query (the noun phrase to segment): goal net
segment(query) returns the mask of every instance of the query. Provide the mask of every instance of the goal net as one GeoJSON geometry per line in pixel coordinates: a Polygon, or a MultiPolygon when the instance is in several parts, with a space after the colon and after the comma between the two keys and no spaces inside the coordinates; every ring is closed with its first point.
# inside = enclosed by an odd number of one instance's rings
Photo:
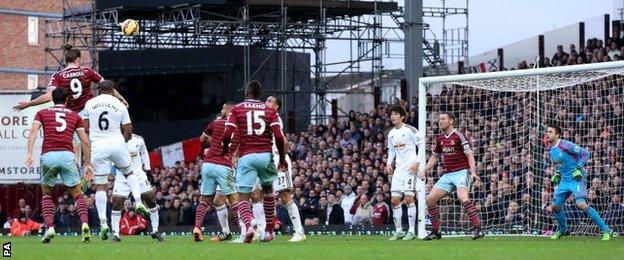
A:
{"type": "MultiPolygon", "coordinates": [[[[476,170],[480,178],[472,183],[471,197],[480,213],[482,224],[489,234],[502,234],[550,235],[556,228],[557,224],[551,209],[554,186],[550,180],[555,168],[550,161],[547,144],[544,139],[547,125],[554,124],[563,128],[563,137],[589,150],[592,155],[586,166],[587,172],[588,203],[596,209],[608,225],[616,232],[622,233],[624,210],[622,203],[622,182],[624,154],[624,61],[595,64],[515,71],[421,78],[419,93],[419,129],[426,129],[427,149],[427,159],[431,154],[435,137],[439,134],[438,117],[441,111],[450,111],[456,116],[455,127],[465,134],[473,149],[476,161],[476,170]]],[[[461,235],[470,232],[470,221],[453,193],[440,202],[442,233],[448,235],[461,235]]],[[[563,208],[568,219],[569,230],[575,235],[588,235],[599,234],[599,229],[574,203],[574,198],[569,198],[563,208]]],[[[428,176],[425,189],[427,193],[444,172],[440,164],[428,176]]]]}

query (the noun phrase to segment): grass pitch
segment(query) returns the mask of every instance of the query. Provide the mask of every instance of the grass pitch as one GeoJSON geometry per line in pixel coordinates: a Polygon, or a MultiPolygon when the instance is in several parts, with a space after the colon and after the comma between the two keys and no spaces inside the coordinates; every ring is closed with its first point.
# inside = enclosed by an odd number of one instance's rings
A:
{"type": "Polygon", "coordinates": [[[604,242],[598,237],[566,237],[559,241],[552,241],[548,238],[540,237],[486,237],[481,240],[473,241],[469,238],[444,238],[438,241],[388,241],[386,236],[309,236],[305,242],[296,244],[286,242],[290,237],[281,236],[269,243],[243,244],[215,243],[208,242],[209,237],[205,237],[206,242],[194,243],[191,236],[168,236],[166,243],[159,243],[146,236],[142,237],[123,237],[121,243],[114,244],[109,241],[103,241],[95,235],[91,244],[83,244],[78,237],[55,237],[51,244],[42,244],[39,237],[0,237],[0,242],[4,243],[10,241],[12,245],[12,259],[107,259],[256,259],[280,260],[285,259],[378,259],[526,259],[530,260],[543,259],[593,259],[597,260],[614,259],[624,259],[624,240],[616,236],[610,241],[604,242]]]}

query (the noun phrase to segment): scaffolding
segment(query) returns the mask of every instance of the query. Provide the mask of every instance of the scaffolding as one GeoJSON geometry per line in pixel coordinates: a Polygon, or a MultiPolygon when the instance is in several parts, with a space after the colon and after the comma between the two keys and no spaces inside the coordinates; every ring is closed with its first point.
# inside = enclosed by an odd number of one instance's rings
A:
{"type": "MultiPolygon", "coordinates": [[[[369,1],[319,1],[317,6],[297,6],[294,1],[244,1],[246,4],[210,6],[188,4],[147,11],[138,9],[134,10],[122,7],[99,10],[95,5],[95,0],[88,6],[76,6],[72,0],[63,0],[63,19],[46,19],[46,49],[51,59],[46,58],[46,70],[55,71],[64,66],[61,44],[69,44],[88,53],[88,57],[83,57],[83,63],[97,69],[98,63],[98,50],[130,50],[209,47],[216,46],[242,46],[244,50],[244,81],[252,79],[262,66],[253,71],[250,64],[251,48],[274,50],[276,55],[290,51],[306,52],[311,54],[313,60],[311,71],[314,99],[311,109],[312,120],[324,122],[328,117],[325,107],[332,105],[326,97],[331,83],[341,75],[348,73],[370,76],[373,89],[382,87],[384,72],[384,59],[402,59],[403,55],[393,52],[395,44],[404,45],[402,11],[396,2],[389,0],[369,1]],[[345,60],[328,62],[327,51],[329,41],[339,43],[350,51],[345,60]],[[140,23],[141,33],[133,38],[121,35],[119,24],[128,18],[136,19],[140,23]],[[356,2],[367,5],[367,9],[347,8],[336,8],[336,4],[350,4],[356,2]],[[324,2],[335,3],[331,6],[323,6],[324,2]],[[270,2],[274,5],[263,5],[259,2],[270,2]]],[[[458,39],[453,38],[450,29],[444,28],[442,41],[424,32],[425,38],[423,54],[430,67],[434,64],[439,70],[434,74],[449,74],[445,61],[452,61],[456,55],[450,50],[454,43],[461,43],[461,57],[467,57],[467,27],[464,38],[458,39]],[[437,47],[444,49],[441,56],[437,47]]],[[[283,102],[285,95],[299,91],[296,86],[289,86],[286,81],[287,65],[286,55],[280,55],[280,94],[283,102]]],[[[427,8],[423,10],[426,16],[444,18],[456,14],[467,14],[467,0],[465,8],[427,8]]],[[[341,91],[346,94],[353,93],[351,89],[341,91]]]]}
{"type": "MultiPolygon", "coordinates": [[[[319,108],[330,103],[325,98],[330,83],[338,76],[344,73],[372,72],[371,79],[380,85],[383,72],[383,60],[390,43],[403,43],[399,25],[385,25],[383,17],[397,9],[398,5],[391,1],[374,1],[372,12],[353,11],[345,12],[323,6],[321,0],[316,8],[296,8],[282,0],[279,6],[254,6],[249,4],[237,6],[217,6],[187,5],[177,6],[157,12],[144,12],[119,8],[99,10],[95,7],[95,1],[89,6],[72,6],[69,0],[63,0],[63,19],[47,19],[46,24],[46,49],[52,58],[46,61],[46,68],[54,71],[63,66],[62,49],[58,40],[65,44],[71,44],[76,48],[88,52],[88,58],[82,61],[97,70],[99,50],[132,50],[174,48],[193,48],[219,46],[244,46],[245,81],[250,79],[262,68],[252,71],[249,60],[251,48],[274,50],[276,54],[291,51],[301,51],[311,53],[314,61],[311,69],[314,91],[318,98],[312,108],[314,118],[327,118],[324,110],[319,108]],[[343,41],[352,51],[347,61],[326,63],[326,41],[343,41]],[[126,18],[131,17],[139,21],[141,33],[134,37],[126,37],[121,34],[119,24],[126,18]]],[[[287,89],[286,76],[287,64],[286,55],[281,55],[280,64],[281,73],[280,96],[292,93],[297,89],[287,89]]]]}
{"type": "Polygon", "coordinates": [[[430,66],[428,69],[438,70],[433,74],[440,75],[439,69],[445,67],[446,69],[443,74],[449,74],[447,64],[454,64],[460,61],[468,62],[469,52],[469,0],[437,0],[438,6],[423,7],[423,15],[425,19],[425,23],[432,23],[441,22],[441,28],[433,26],[426,26],[423,31],[424,45],[424,49],[430,49],[429,51],[437,55],[439,59],[435,57],[436,55],[424,53],[423,57],[429,56],[430,57],[427,61],[430,66]],[[449,18],[458,17],[452,23],[449,18]]]}

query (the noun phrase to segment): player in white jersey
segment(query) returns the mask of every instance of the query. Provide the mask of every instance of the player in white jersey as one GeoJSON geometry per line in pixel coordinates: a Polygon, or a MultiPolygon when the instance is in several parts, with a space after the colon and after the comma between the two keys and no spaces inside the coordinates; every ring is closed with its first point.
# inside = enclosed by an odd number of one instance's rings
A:
{"type": "Polygon", "coordinates": [[[112,95],[115,90],[115,85],[111,80],[106,80],[98,84],[100,95],[87,101],[84,108],[85,114],[84,120],[85,126],[88,131],[92,147],[91,154],[91,161],[94,171],[94,182],[97,188],[95,197],[96,201],[96,206],[101,224],[100,234],[103,240],[108,239],[109,228],[107,222],[106,210],[107,200],[108,177],[111,171],[111,162],[123,173],[132,192],[133,197],[136,203],[135,208],[144,215],[150,214],[148,210],[141,201],[141,191],[137,174],[133,174],[131,166],[131,156],[125,143],[132,138],[132,126],[128,111],[125,105],[112,95]]]}
{"type": "Polygon", "coordinates": [[[410,240],[415,239],[415,231],[416,209],[414,201],[416,176],[419,171],[419,162],[424,159],[424,138],[416,128],[404,123],[406,112],[404,108],[400,106],[395,106],[390,109],[391,120],[395,126],[390,131],[387,138],[388,158],[386,168],[387,174],[392,174],[391,189],[392,203],[396,232],[389,240],[410,240]],[[406,234],[402,228],[402,198],[407,206],[409,228],[406,234]],[[393,163],[397,164],[393,171],[393,163]]]}
{"type": "MultiPolygon", "coordinates": [[[[149,216],[152,229],[152,238],[160,242],[165,242],[164,236],[158,232],[159,220],[158,206],[156,202],[155,191],[152,187],[148,179],[146,172],[150,173],[150,165],[149,156],[144,139],[140,135],[132,134],[131,139],[126,143],[132,159],[131,168],[134,174],[138,176],[142,202],[143,201],[149,209],[149,216]]],[[[120,236],[120,227],[121,213],[124,202],[132,191],[126,177],[118,169],[115,177],[112,197],[113,201],[111,220],[111,224],[114,237],[110,240],[117,242],[121,241],[120,236]]]]}
{"type": "MultiPolygon", "coordinates": [[[[275,191],[279,193],[282,202],[285,206],[287,210],[295,232],[293,236],[288,242],[300,242],[305,240],[306,238],[300,217],[298,206],[292,199],[291,191],[293,190],[293,186],[291,172],[292,174],[292,163],[290,157],[286,156],[285,158],[288,165],[287,171],[277,171],[277,177],[274,182],[273,186],[275,191]]],[[[267,106],[271,107],[277,110],[279,110],[281,103],[280,99],[273,96],[269,96],[266,101],[267,106]]],[[[277,169],[279,161],[279,155],[277,149],[276,142],[273,140],[273,150],[274,160],[277,169]]],[[[283,125],[281,118],[279,118],[280,124],[283,125]]],[[[285,146],[288,148],[288,142],[285,146]]]]}

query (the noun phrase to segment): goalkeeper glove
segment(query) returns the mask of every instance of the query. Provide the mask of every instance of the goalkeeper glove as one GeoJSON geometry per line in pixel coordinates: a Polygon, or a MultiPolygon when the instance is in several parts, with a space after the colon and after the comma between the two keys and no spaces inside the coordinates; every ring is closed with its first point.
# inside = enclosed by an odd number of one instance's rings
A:
{"type": "Polygon", "coordinates": [[[558,185],[560,183],[561,177],[558,171],[556,171],[554,175],[551,177],[551,181],[554,185],[558,185]]]}
{"type": "Polygon", "coordinates": [[[580,168],[577,167],[573,172],[572,175],[573,173],[573,178],[576,180],[582,180],[583,178],[582,172],[581,172],[580,168]]]}

